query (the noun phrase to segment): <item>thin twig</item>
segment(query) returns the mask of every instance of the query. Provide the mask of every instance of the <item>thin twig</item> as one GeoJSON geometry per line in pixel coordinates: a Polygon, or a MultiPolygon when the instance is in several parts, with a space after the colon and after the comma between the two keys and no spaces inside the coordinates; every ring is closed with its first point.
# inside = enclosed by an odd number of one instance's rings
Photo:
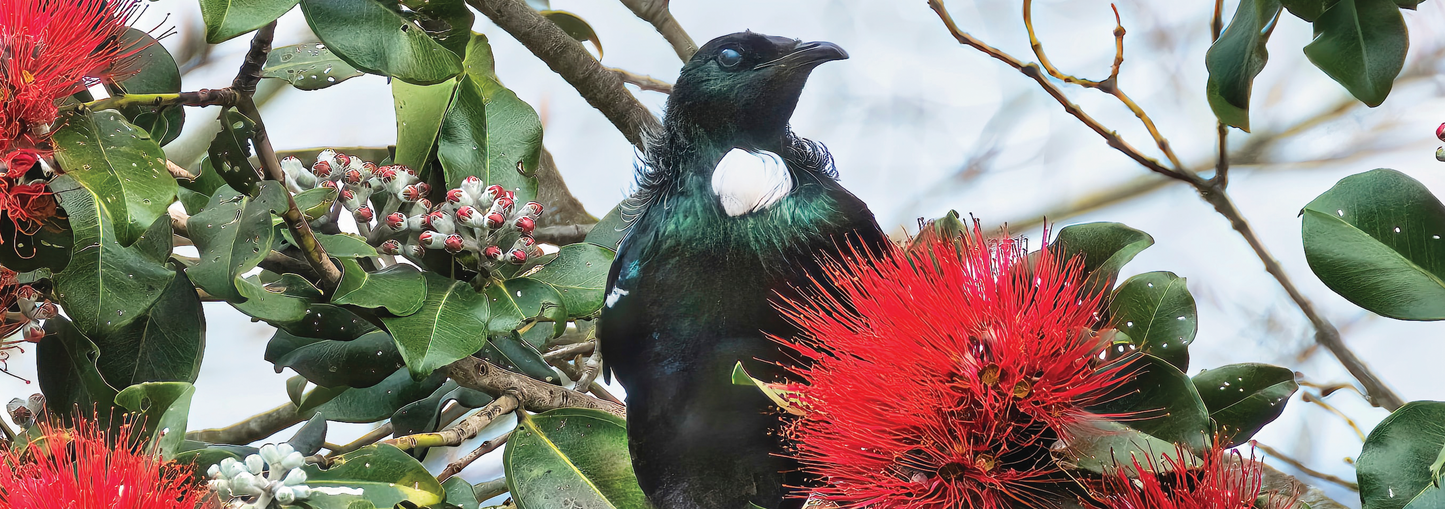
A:
{"type": "Polygon", "coordinates": [[[672,16],[668,8],[669,0],[621,0],[636,16],[652,24],[659,33],[666,39],[683,62],[687,62],[698,49],[697,45],[672,16]]]}
{"type": "Polygon", "coordinates": [[[134,106],[151,107],[182,106],[234,106],[241,95],[233,88],[221,88],[219,89],[201,89],[197,91],[188,92],[153,94],[125,94],[83,103],[67,105],[60,108],[61,111],[70,111],[85,108],[91,110],[118,109],[134,106]]]}
{"type": "Polygon", "coordinates": [[[165,161],[168,172],[175,178],[179,180],[194,181],[199,177],[169,160],[165,161]]]}
{"type": "Polygon", "coordinates": [[[649,75],[642,75],[618,68],[608,67],[607,69],[617,75],[624,83],[631,84],[638,87],[642,90],[653,91],[671,95],[673,85],[664,81],[654,78],[649,75]]]}
{"type": "Polygon", "coordinates": [[[1356,423],[1347,415],[1322,399],[1306,391],[1302,393],[1302,400],[1307,403],[1315,404],[1334,414],[1339,417],[1354,431],[1361,442],[1366,441],[1366,435],[1356,423]]]}
{"type": "Polygon", "coordinates": [[[505,477],[492,480],[477,484],[473,486],[474,494],[479,501],[484,501],[509,492],[505,477]]]}
{"type": "Polygon", "coordinates": [[[543,354],[544,360],[551,361],[561,359],[567,359],[580,354],[590,354],[595,348],[595,340],[579,343],[560,346],[543,354]]]}
{"type": "Polygon", "coordinates": [[[453,427],[435,432],[415,434],[381,441],[402,449],[414,449],[432,447],[455,446],[471,438],[498,418],[518,409],[519,398],[514,393],[506,393],[486,405],[477,413],[463,420],[453,427]]]}
{"type": "Polygon", "coordinates": [[[485,441],[477,448],[461,458],[447,465],[437,477],[438,482],[443,482],[461,471],[481,457],[494,451],[506,443],[512,432],[508,431],[502,435],[491,440],[485,441]]]}
{"type": "Polygon", "coordinates": [[[1271,447],[1257,441],[1252,441],[1253,446],[1263,452],[1267,455],[1289,465],[1299,471],[1310,476],[1339,485],[1347,489],[1358,492],[1359,488],[1359,484],[1332,475],[1315,470],[1271,447]]]}
{"type": "Polygon", "coordinates": [[[572,388],[577,391],[584,391],[589,390],[600,373],[602,359],[600,349],[594,349],[591,355],[579,364],[579,377],[572,388]]]}

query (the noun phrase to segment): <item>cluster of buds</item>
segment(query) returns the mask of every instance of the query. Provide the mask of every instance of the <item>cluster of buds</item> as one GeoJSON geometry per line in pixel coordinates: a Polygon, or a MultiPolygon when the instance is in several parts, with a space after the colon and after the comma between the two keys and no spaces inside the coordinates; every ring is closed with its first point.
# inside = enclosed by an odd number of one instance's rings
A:
{"type": "Polygon", "coordinates": [[[305,472],[301,468],[305,463],[303,455],[288,444],[283,443],[278,445],[268,444],[262,447],[258,454],[252,454],[243,461],[227,458],[209,468],[207,472],[211,479],[209,486],[221,499],[230,501],[228,507],[240,509],[267,509],[273,500],[282,507],[310,498],[311,490],[305,483],[307,479],[305,472]]]}
{"type": "MultiPolygon", "coordinates": [[[[1438,139],[1445,143],[1445,123],[1442,123],[1437,129],[1436,134],[1438,139]]],[[[1438,161],[1445,162],[1445,147],[1438,147],[1435,155],[1438,161]]]]}
{"type": "MultiPolygon", "coordinates": [[[[336,214],[342,209],[350,213],[358,224],[370,223],[376,215],[371,205],[372,193],[379,191],[400,194],[405,186],[422,186],[422,190],[429,190],[427,184],[419,182],[415,172],[403,166],[393,166],[379,167],[375,164],[327,148],[322,151],[308,170],[297,157],[287,157],[281,160],[281,165],[286,176],[286,185],[291,192],[296,193],[318,188],[336,189],[338,207],[332,207],[336,214]]],[[[313,220],[313,227],[335,219],[330,215],[324,215],[313,220]]]]}
{"type": "Polygon", "coordinates": [[[60,310],[57,305],[44,297],[38,290],[28,285],[20,285],[15,281],[16,273],[0,266],[0,314],[0,338],[15,338],[0,340],[0,367],[9,359],[9,349],[18,348],[21,343],[38,343],[46,334],[42,322],[58,315],[60,310]]]}

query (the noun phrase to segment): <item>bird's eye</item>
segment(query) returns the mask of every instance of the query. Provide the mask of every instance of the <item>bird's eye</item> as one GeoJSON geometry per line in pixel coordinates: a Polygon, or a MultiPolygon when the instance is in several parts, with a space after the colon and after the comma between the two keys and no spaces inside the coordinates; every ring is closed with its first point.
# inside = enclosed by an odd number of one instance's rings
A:
{"type": "Polygon", "coordinates": [[[743,59],[740,52],[731,48],[725,48],[720,51],[717,57],[718,62],[724,67],[733,67],[739,64],[743,59]]]}

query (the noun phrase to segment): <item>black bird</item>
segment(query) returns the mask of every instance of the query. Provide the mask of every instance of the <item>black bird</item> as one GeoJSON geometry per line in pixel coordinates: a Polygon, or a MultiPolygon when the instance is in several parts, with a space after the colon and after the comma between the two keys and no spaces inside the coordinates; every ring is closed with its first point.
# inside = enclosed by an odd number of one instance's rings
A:
{"type": "Polygon", "coordinates": [[[810,72],[819,64],[848,57],[837,45],[742,32],[721,37],[703,45],[683,68],[668,100],[661,132],[651,133],[639,167],[638,189],[623,207],[633,218],[611,269],[598,335],[604,358],[627,392],[630,446],[635,470],[644,492],[658,509],[743,509],[750,502],[767,509],[802,505],[797,497],[786,499],[790,488],[807,482],[777,436],[778,413],[757,389],[729,384],[734,365],[741,360],[753,375],[765,380],[782,378],[786,371],[776,363],[792,361],[767,334],[788,337],[797,333],[772,306],[776,298],[800,298],[797,288],[813,286],[810,276],[822,276],[818,257],[876,250],[889,242],[865,204],[837,183],[831,156],[822,145],[793,135],[788,124],[810,72]]]}

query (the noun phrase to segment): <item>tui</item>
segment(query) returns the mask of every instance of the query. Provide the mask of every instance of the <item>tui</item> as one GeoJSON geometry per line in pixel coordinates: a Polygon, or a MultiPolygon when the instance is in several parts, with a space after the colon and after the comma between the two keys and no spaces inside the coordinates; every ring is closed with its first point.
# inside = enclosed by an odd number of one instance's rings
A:
{"type": "Polygon", "coordinates": [[[750,502],[764,508],[799,507],[803,501],[788,490],[807,483],[777,435],[779,414],[756,388],[731,385],[731,370],[740,360],[754,376],[766,380],[782,379],[789,357],[770,336],[791,337],[797,332],[773,307],[778,298],[803,298],[798,288],[812,288],[821,277],[820,260],[880,250],[889,242],[865,204],[837,183],[831,157],[822,145],[793,135],[788,124],[811,69],[825,62],[848,58],[837,45],[742,32],[721,37],[703,45],[683,68],[668,100],[662,129],[649,135],[639,168],[638,189],[622,206],[631,223],[610,271],[598,335],[604,359],[627,392],[630,448],[637,477],[648,498],[659,509],[743,509],[750,502]]]}

